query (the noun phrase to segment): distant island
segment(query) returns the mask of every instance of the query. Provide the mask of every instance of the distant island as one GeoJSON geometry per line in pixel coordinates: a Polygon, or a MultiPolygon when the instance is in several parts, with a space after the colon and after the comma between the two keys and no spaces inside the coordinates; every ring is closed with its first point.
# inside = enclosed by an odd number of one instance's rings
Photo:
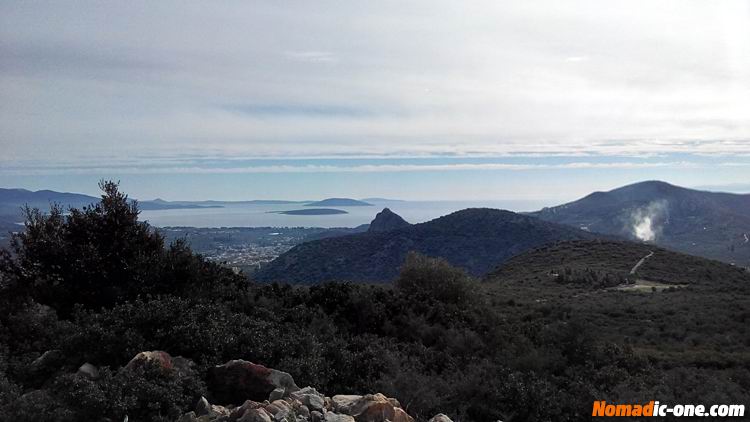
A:
{"type": "Polygon", "coordinates": [[[314,208],[312,209],[304,209],[284,211],[275,211],[271,213],[275,213],[287,215],[327,215],[344,214],[348,214],[348,212],[343,210],[328,208],[314,208]]]}
{"type": "Polygon", "coordinates": [[[309,203],[304,206],[373,206],[373,204],[358,200],[349,198],[328,198],[323,200],[309,203]]]}

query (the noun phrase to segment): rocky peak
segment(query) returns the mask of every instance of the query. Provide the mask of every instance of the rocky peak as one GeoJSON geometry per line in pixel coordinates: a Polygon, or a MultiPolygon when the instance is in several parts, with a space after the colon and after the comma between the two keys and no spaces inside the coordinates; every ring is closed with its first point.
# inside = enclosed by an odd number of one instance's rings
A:
{"type": "Polygon", "coordinates": [[[411,225],[401,217],[387,208],[385,208],[377,214],[375,218],[370,224],[368,231],[371,232],[385,232],[409,226],[411,225]]]}

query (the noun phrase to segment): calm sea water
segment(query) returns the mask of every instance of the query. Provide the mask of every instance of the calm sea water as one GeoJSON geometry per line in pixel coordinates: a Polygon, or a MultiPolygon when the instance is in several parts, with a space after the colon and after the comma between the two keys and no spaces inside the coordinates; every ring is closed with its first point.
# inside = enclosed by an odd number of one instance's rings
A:
{"type": "Polygon", "coordinates": [[[307,208],[300,204],[274,205],[241,204],[231,205],[221,208],[141,211],[141,218],[158,227],[175,226],[208,227],[353,227],[370,222],[378,212],[387,207],[411,223],[421,223],[463,209],[473,207],[485,207],[503,209],[514,211],[530,211],[555,204],[550,202],[536,201],[505,200],[507,201],[417,201],[399,202],[383,201],[373,202],[374,206],[352,207],[334,207],[348,212],[348,214],[309,216],[276,214],[272,212],[307,208]]]}

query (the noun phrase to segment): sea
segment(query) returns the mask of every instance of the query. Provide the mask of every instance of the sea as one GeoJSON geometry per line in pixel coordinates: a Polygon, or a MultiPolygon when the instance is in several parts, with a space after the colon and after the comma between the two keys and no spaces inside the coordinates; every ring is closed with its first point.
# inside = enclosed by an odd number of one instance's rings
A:
{"type": "Polygon", "coordinates": [[[308,208],[303,203],[285,204],[250,204],[246,203],[228,204],[221,208],[203,208],[141,211],[140,218],[157,227],[199,227],[203,228],[216,227],[354,227],[369,223],[379,211],[387,207],[410,223],[420,223],[467,208],[490,208],[503,209],[518,212],[537,210],[545,206],[556,205],[550,201],[530,200],[488,200],[486,201],[370,201],[374,206],[336,207],[324,207],[344,210],[348,214],[318,215],[285,215],[276,212],[308,208]]]}

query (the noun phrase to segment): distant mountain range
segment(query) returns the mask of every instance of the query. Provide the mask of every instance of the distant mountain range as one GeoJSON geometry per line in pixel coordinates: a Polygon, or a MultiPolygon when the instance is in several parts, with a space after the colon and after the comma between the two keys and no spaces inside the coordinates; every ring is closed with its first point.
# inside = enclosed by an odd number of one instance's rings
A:
{"type": "Polygon", "coordinates": [[[661,181],[647,181],[626,186],[606,192],[595,192],[577,201],[541,210],[529,214],[542,220],[568,225],[590,231],[619,236],[627,239],[650,242],[670,249],[750,267],[750,194],[736,194],[701,191],[679,187],[661,181]]]}
{"type": "MultiPolygon", "coordinates": [[[[533,217],[495,209],[466,209],[424,223],[404,226],[386,231],[373,231],[306,242],[294,247],[254,274],[254,279],[261,281],[280,281],[308,284],[329,280],[344,280],[368,282],[390,282],[397,274],[406,254],[411,250],[435,257],[443,257],[452,264],[464,268],[472,274],[480,276],[512,256],[544,244],[565,240],[595,238],[593,234],[566,226],[543,221],[533,217]]],[[[371,226],[379,226],[380,222],[374,221],[371,226]]]]}
{"type": "MultiPolygon", "coordinates": [[[[60,192],[48,190],[31,191],[23,189],[6,189],[0,188],[0,216],[5,216],[4,219],[20,217],[20,208],[26,205],[44,210],[48,210],[51,203],[56,203],[66,207],[71,207],[78,208],[98,202],[100,198],[83,194],[60,192]]],[[[138,201],[140,210],[150,210],[200,208],[216,208],[221,206],[212,204],[200,205],[192,203],[187,203],[171,202],[158,199],[151,201],[138,201]]]]}
{"type": "MultiPolygon", "coordinates": [[[[53,202],[61,205],[65,208],[71,207],[78,208],[98,202],[100,198],[83,194],[60,192],[49,190],[32,191],[24,189],[10,189],[0,188],[0,221],[3,225],[2,228],[12,227],[13,223],[21,220],[21,208],[25,205],[47,211],[53,202]]],[[[198,209],[207,208],[221,208],[233,205],[249,204],[260,205],[284,205],[299,204],[305,206],[325,207],[338,206],[372,206],[372,204],[359,200],[347,198],[330,198],[319,201],[260,200],[236,201],[218,201],[214,200],[196,201],[168,201],[159,198],[152,200],[137,201],[141,210],[198,209]]],[[[324,212],[312,210],[300,210],[292,212],[285,212],[291,215],[317,215],[339,213],[347,213],[341,210],[324,212]]]]}

